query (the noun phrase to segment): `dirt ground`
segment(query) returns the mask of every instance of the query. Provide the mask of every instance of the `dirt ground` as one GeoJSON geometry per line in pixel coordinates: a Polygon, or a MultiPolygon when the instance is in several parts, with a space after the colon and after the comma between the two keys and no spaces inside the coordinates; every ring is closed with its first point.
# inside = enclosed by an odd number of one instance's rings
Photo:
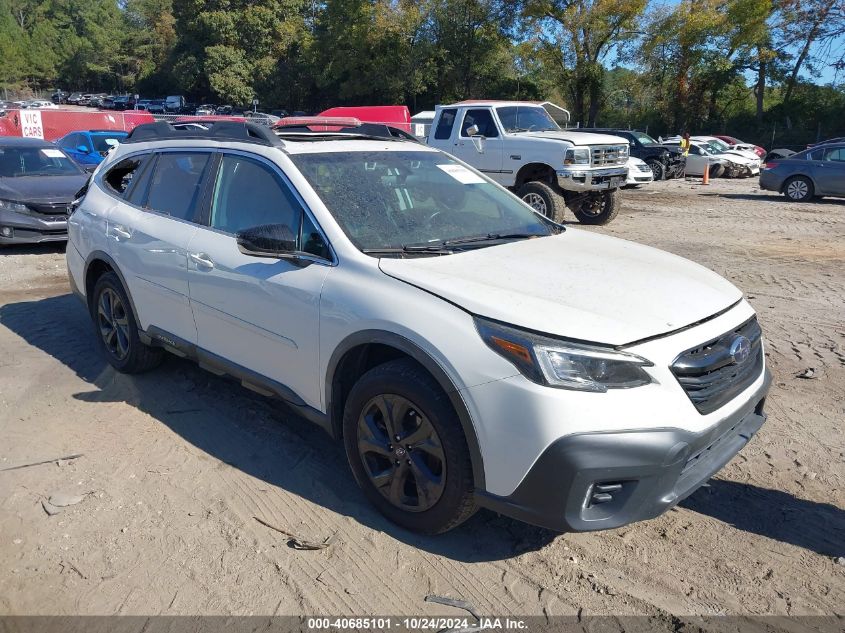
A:
{"type": "Polygon", "coordinates": [[[174,357],[154,372],[133,378],[114,373],[96,350],[92,327],[81,304],[69,293],[62,247],[8,248],[0,251],[0,614],[212,614],[457,615],[453,608],[423,602],[428,593],[465,599],[482,612],[502,615],[643,614],[665,619],[682,614],[836,614],[845,608],[845,529],[845,200],[797,204],[757,191],[755,181],[716,181],[707,188],[676,180],[625,193],[624,210],[613,224],[594,230],[649,244],[695,260],[736,282],[759,312],[775,381],[768,403],[769,421],[750,445],[707,486],[661,518],[608,532],[558,535],[482,511],[455,532],[435,538],[419,537],[396,528],[371,509],[351,479],[341,447],[280,405],[174,357]],[[336,535],[328,549],[306,552],[288,546],[286,537],[258,522],[254,516],[314,542],[336,535]],[[83,501],[49,517],[41,502],[58,493],[84,495],[83,501]],[[78,453],[83,457],[13,470],[11,466],[78,453]],[[812,368],[812,379],[797,377],[812,368]]]}

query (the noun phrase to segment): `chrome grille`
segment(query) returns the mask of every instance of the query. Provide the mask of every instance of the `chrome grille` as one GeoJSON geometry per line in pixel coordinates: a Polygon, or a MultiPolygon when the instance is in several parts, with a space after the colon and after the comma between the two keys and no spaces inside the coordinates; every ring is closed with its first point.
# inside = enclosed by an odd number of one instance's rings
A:
{"type": "Polygon", "coordinates": [[[762,333],[756,318],[752,318],[739,327],[726,333],[719,337],[682,353],[675,359],[670,368],[690,399],[701,414],[711,413],[732,399],[756,380],[762,371],[763,362],[762,341],[762,333]],[[731,353],[731,347],[738,336],[744,336],[750,343],[750,352],[744,361],[736,363],[731,353]]]}
{"type": "Polygon", "coordinates": [[[623,145],[600,145],[598,146],[590,146],[592,162],[592,166],[603,166],[625,164],[628,158],[627,146],[623,145]]]}

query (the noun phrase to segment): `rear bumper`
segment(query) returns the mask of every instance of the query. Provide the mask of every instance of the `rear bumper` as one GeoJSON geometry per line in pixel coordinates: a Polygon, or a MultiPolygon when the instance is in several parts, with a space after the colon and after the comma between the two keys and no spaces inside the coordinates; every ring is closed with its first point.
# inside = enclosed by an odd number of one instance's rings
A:
{"type": "Polygon", "coordinates": [[[54,218],[42,215],[33,215],[11,211],[0,211],[0,244],[20,244],[62,241],[67,241],[67,218],[64,214],[54,218]],[[11,236],[4,235],[4,229],[10,230],[11,236]]]}
{"type": "Polygon", "coordinates": [[[572,191],[600,191],[617,188],[625,184],[628,172],[627,165],[616,166],[616,167],[597,169],[591,169],[587,166],[581,167],[569,167],[557,170],[557,182],[561,189],[572,191]]]}
{"type": "Polygon", "coordinates": [[[744,407],[705,432],[696,434],[678,429],[601,433],[588,433],[565,436],[552,443],[541,455],[515,491],[506,498],[479,491],[476,496],[479,504],[507,516],[558,531],[574,532],[610,529],[658,516],[690,495],[730,461],[750,440],[765,422],[764,401],[772,380],[767,369],[765,379],[744,407]]]}
{"type": "Polygon", "coordinates": [[[779,192],[781,192],[783,179],[776,175],[770,170],[761,170],[759,176],[759,185],[761,189],[779,192]]]}

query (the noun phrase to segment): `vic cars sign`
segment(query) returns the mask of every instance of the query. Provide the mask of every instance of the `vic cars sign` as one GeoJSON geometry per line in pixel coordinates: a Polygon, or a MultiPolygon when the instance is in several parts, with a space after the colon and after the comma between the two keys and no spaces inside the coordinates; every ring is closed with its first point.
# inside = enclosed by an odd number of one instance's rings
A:
{"type": "Polygon", "coordinates": [[[41,114],[40,110],[27,110],[25,109],[20,111],[21,119],[21,136],[26,137],[44,139],[44,131],[42,123],[41,114]]]}

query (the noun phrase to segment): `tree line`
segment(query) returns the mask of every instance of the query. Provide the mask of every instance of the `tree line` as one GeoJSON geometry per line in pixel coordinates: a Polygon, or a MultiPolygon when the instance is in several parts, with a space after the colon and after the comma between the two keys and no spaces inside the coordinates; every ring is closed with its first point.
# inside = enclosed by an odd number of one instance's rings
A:
{"type": "Polygon", "coordinates": [[[725,130],[768,145],[769,135],[800,144],[821,135],[845,134],[845,90],[816,80],[824,68],[845,69],[845,1],[833,0],[615,0],[0,0],[0,88],[19,92],[56,88],[114,92],[137,92],[147,97],[184,93],[195,100],[238,105],[257,99],[263,106],[315,112],[334,105],[405,104],[414,112],[465,98],[547,99],[566,106],[578,124],[647,128],[653,135],[691,131],[725,130]]]}

